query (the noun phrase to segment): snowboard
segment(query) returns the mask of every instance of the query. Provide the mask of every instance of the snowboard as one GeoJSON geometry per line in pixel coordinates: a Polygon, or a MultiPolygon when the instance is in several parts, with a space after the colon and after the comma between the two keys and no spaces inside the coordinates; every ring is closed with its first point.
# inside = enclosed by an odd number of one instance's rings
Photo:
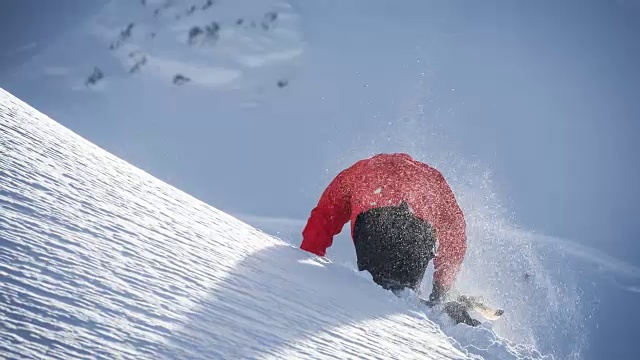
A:
{"type": "Polygon", "coordinates": [[[472,296],[464,295],[459,295],[456,300],[459,302],[464,304],[469,310],[474,310],[488,320],[494,321],[500,318],[504,314],[504,310],[499,308],[494,308],[486,304],[481,298],[472,296]]]}

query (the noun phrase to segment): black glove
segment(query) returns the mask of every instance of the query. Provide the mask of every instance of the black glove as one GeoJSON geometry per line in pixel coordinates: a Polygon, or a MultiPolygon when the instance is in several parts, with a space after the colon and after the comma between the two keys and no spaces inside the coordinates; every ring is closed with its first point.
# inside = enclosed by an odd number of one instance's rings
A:
{"type": "Polygon", "coordinates": [[[429,297],[429,302],[433,304],[437,304],[441,302],[445,298],[446,298],[447,293],[447,289],[434,282],[433,285],[432,291],[429,297]]]}
{"type": "Polygon", "coordinates": [[[442,303],[442,301],[446,298],[446,294],[447,292],[443,287],[439,286],[434,283],[433,288],[428,300],[426,300],[422,299],[421,302],[429,307],[433,307],[442,303]]]}

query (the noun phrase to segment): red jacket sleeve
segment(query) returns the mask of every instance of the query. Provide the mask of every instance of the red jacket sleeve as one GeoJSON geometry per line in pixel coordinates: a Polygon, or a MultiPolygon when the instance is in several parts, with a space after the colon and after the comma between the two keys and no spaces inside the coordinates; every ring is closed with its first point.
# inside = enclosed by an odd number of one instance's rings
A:
{"type": "Polygon", "coordinates": [[[320,256],[325,256],[327,248],[331,246],[335,235],[339,234],[344,226],[349,221],[351,212],[350,199],[350,193],[348,181],[348,175],[349,168],[336,176],[323,193],[317,205],[312,211],[307,223],[303,231],[303,238],[300,248],[320,256]]]}
{"type": "Polygon", "coordinates": [[[455,281],[466,252],[466,225],[462,210],[459,206],[451,189],[443,176],[439,174],[438,179],[442,212],[439,220],[436,226],[438,242],[438,247],[436,256],[434,260],[434,283],[447,290],[450,289],[455,281]]]}

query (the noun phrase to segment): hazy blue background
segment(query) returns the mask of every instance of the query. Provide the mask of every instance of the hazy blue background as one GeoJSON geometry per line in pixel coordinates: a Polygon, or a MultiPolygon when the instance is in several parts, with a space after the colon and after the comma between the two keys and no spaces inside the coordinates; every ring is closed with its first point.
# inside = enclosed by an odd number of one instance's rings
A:
{"type": "Polygon", "coordinates": [[[31,57],[46,48],[54,39],[78,25],[87,15],[97,10],[108,1],[104,0],[92,0],[86,1],[72,0],[41,1],[37,0],[3,0],[0,4],[1,8],[0,15],[0,22],[2,29],[0,33],[0,71],[5,72],[23,63],[31,57]]]}
{"type": "MultiPolygon", "coordinates": [[[[454,112],[455,121],[448,121],[444,126],[452,127],[464,154],[490,164],[508,207],[524,227],[588,244],[629,262],[638,263],[640,254],[640,223],[634,219],[639,212],[640,152],[635,138],[640,129],[636,121],[640,113],[640,11],[635,3],[610,1],[531,1],[453,2],[444,11],[440,5],[437,28],[439,64],[431,78],[433,94],[438,110],[454,112]]],[[[49,1],[4,1],[0,19],[2,24],[0,67],[2,86],[37,104],[36,92],[19,88],[19,79],[7,79],[6,75],[17,65],[26,61],[58,36],[83,20],[90,11],[99,9],[106,1],[49,1]]],[[[236,211],[299,218],[312,203],[316,194],[310,194],[309,198],[283,206],[256,201],[244,203],[236,211]]],[[[387,56],[382,49],[398,41],[418,44],[435,34],[416,34],[416,39],[385,39],[376,44],[378,51],[370,56],[387,56]]],[[[324,165],[311,158],[299,157],[299,162],[307,162],[302,180],[317,178],[324,165]]],[[[206,196],[208,189],[197,182],[186,191],[206,196]]],[[[434,14],[423,13],[405,21],[434,21],[434,14]]],[[[333,61],[349,61],[355,54],[334,54],[333,61]]],[[[329,134],[340,142],[356,134],[329,134]]],[[[160,164],[149,170],[160,175],[164,172],[160,164]]],[[[187,179],[196,175],[187,170],[180,175],[187,179]]],[[[387,119],[379,119],[360,121],[384,123],[387,119]]],[[[397,17],[411,15],[395,9],[397,17]]],[[[231,207],[224,199],[220,207],[231,207]]],[[[277,183],[268,186],[278,189],[277,183]]]]}
{"type": "MultiPolygon", "coordinates": [[[[303,93],[294,93],[296,82],[292,81],[286,100],[275,100],[264,112],[281,122],[249,124],[256,134],[245,134],[245,125],[231,124],[225,134],[207,133],[210,116],[193,117],[189,128],[153,123],[151,110],[135,108],[136,115],[128,119],[108,120],[114,111],[95,94],[78,100],[95,106],[103,117],[91,123],[73,116],[80,110],[55,108],[60,99],[51,94],[57,83],[34,86],[14,74],[14,70],[105,2],[64,1],[56,2],[27,1],[3,1],[0,16],[0,85],[92,141],[216,207],[234,213],[298,219],[305,218],[328,180],[368,144],[370,148],[394,150],[394,142],[406,139],[395,127],[409,95],[429,100],[423,110],[448,137],[439,141],[468,160],[477,161],[491,169],[493,179],[509,212],[522,227],[588,245],[636,266],[640,265],[640,223],[635,219],[640,210],[640,147],[635,137],[640,133],[640,5],[631,1],[465,1],[427,2],[417,11],[377,1],[362,9],[362,19],[343,18],[330,0],[300,6],[304,18],[317,20],[304,25],[305,36],[315,47],[307,53],[307,62],[322,75],[301,73],[298,81],[314,84],[303,93]],[[352,26],[376,28],[378,36],[349,44],[352,26]],[[394,138],[379,146],[369,145],[373,133],[394,138]],[[320,97],[323,105],[284,110],[283,103],[317,104],[320,97]],[[353,98],[333,96],[336,87],[351,89],[353,98]],[[211,147],[197,158],[192,156],[205,141],[211,147]],[[415,88],[423,76],[425,83],[416,96],[415,88]],[[394,21],[404,24],[402,32],[393,28],[394,21]],[[335,79],[321,77],[330,72],[335,79]]],[[[624,309],[600,315],[597,334],[616,333],[616,338],[596,340],[595,355],[613,354],[628,355],[634,330],[624,331],[624,323],[638,318],[624,312],[638,304],[612,296],[603,302],[605,309],[624,309]]],[[[357,3],[343,3],[340,10],[358,7],[357,3]]]]}

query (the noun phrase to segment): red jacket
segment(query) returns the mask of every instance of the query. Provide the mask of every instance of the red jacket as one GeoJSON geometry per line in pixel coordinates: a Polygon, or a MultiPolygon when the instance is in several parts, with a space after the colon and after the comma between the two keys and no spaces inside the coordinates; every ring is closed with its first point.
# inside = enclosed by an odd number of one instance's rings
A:
{"type": "Polygon", "coordinates": [[[339,234],[346,223],[351,220],[351,231],[352,237],[356,217],[363,212],[379,206],[398,206],[403,200],[408,203],[414,215],[432,224],[436,230],[438,245],[437,255],[434,259],[434,282],[446,289],[450,288],[455,280],[466,251],[465,219],[453,193],[442,174],[435,169],[404,154],[381,154],[358,162],[338,174],[323,193],[317,205],[312,211],[303,233],[302,249],[321,256],[326,255],[326,249],[331,246],[335,235],[339,234]]]}

